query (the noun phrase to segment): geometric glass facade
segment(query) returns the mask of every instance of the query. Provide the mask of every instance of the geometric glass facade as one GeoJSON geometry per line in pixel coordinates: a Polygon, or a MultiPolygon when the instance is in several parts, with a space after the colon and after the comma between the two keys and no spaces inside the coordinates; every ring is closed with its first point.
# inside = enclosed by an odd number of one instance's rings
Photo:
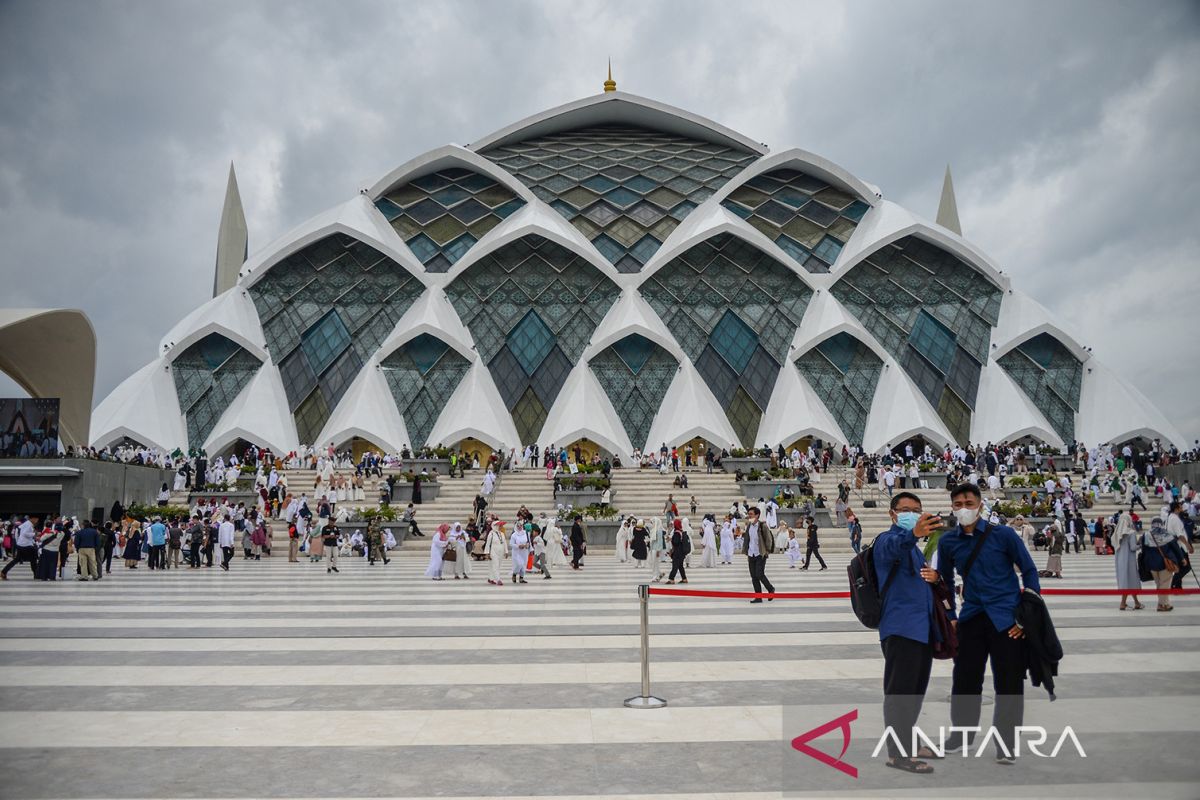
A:
{"type": "Polygon", "coordinates": [[[901,364],[922,394],[931,403],[957,442],[968,442],[972,409],[975,405],[980,373],[988,355],[992,327],[998,323],[1002,291],[972,266],[935,245],[911,235],[876,250],[836,282],[830,291],[901,364]]]}
{"type": "Polygon", "coordinates": [[[470,362],[440,339],[426,332],[412,339],[381,362],[382,371],[411,438],[411,447],[418,448],[426,446],[428,436],[436,420],[470,367],[470,362]]]}
{"type": "Polygon", "coordinates": [[[879,356],[860,340],[845,332],[840,332],[806,352],[796,360],[796,366],[834,417],[849,443],[861,445],[883,363],[879,356]]]}
{"type": "Polygon", "coordinates": [[[261,366],[260,360],[229,338],[213,332],[189,347],[170,364],[180,408],[185,416],[189,448],[200,449],[225,410],[250,381],[261,366]]]}
{"type": "Polygon", "coordinates": [[[278,262],[248,290],[259,314],[267,347],[279,369],[290,409],[295,419],[299,441],[303,444],[319,444],[316,438],[363,365],[395,327],[396,323],[425,288],[408,270],[379,251],[354,238],[333,233],[278,262]]]}
{"type": "Polygon", "coordinates": [[[631,334],[606,348],[589,361],[589,366],[611,402],[633,446],[639,449],[645,448],[652,422],[678,369],[678,362],[669,352],[640,334],[631,334]]]}
{"type": "Polygon", "coordinates": [[[430,273],[446,272],[477,241],[525,203],[510,190],[488,176],[461,168],[448,168],[435,173],[419,177],[392,189],[374,204],[430,273]]]}
{"type": "Polygon", "coordinates": [[[1083,370],[1082,363],[1056,338],[1048,333],[1042,333],[1028,340],[996,360],[999,364],[1045,416],[1056,433],[1067,443],[1075,441],[1075,413],[1079,410],[1083,370]]]}
{"type": "Polygon", "coordinates": [[[806,173],[791,169],[782,169],[755,176],[737,188],[722,202],[722,206],[741,217],[765,235],[811,273],[827,273],[869,207],[865,202],[806,173]]]}
{"type": "Polygon", "coordinates": [[[541,236],[529,235],[510,243],[475,262],[446,287],[446,295],[469,330],[482,360],[487,365],[524,444],[536,442],[551,406],[598,324],[621,292],[616,285],[582,257],[541,236]]]}
{"type": "Polygon", "coordinates": [[[631,127],[605,126],[559,133],[496,147],[481,153],[527,184],[532,192],[566,218],[622,273],[638,273],[685,216],[757,157],[753,153],[668,133],[631,127]]]}
{"type": "Polygon", "coordinates": [[[664,265],[642,283],[638,290],[666,324],[724,410],[743,447],[755,446],[755,437],[782,364],[786,362],[788,349],[813,292],[797,273],[739,237],[726,233],[701,241],[664,265]]]}

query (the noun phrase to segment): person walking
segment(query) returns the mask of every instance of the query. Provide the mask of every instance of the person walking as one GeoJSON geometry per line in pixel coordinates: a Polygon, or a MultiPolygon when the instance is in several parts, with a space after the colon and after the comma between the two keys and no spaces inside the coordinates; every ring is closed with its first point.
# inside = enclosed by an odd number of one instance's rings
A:
{"type": "Polygon", "coordinates": [[[668,577],[667,584],[674,584],[676,574],[680,575],[680,583],[688,583],[685,568],[685,560],[691,549],[691,542],[683,528],[681,519],[676,518],[673,522],[673,530],[670,545],[670,554],[672,567],[668,577]]]}
{"type": "Polygon", "coordinates": [[[12,559],[0,572],[0,579],[7,580],[9,571],[19,563],[29,563],[32,575],[37,578],[38,554],[34,524],[27,515],[17,527],[15,535],[15,553],[12,559]]]}
{"type": "Polygon", "coordinates": [[[190,527],[187,532],[188,546],[189,551],[188,560],[190,570],[200,568],[200,552],[203,542],[206,530],[199,516],[193,516],[190,527]]]}
{"type": "MultiPolygon", "coordinates": [[[[1149,528],[1143,536],[1144,542],[1144,551],[1143,556],[1146,567],[1153,577],[1156,589],[1162,591],[1170,589],[1173,576],[1178,571],[1185,556],[1175,535],[1167,529],[1166,520],[1160,516],[1153,518],[1150,522],[1149,528]]],[[[1157,612],[1168,612],[1174,609],[1166,594],[1157,594],[1157,612]]]]}
{"type": "Polygon", "coordinates": [[[884,725],[897,735],[888,739],[888,767],[918,774],[931,774],[934,768],[921,758],[931,758],[934,752],[926,747],[906,754],[899,745],[913,741],[913,729],[919,717],[931,673],[934,642],[939,640],[934,622],[933,596],[928,585],[940,581],[938,573],[927,565],[918,540],[926,539],[941,526],[940,516],[923,513],[921,501],[913,492],[900,491],[888,502],[892,526],[876,538],[872,554],[880,590],[881,609],[879,635],[883,655],[884,725]]]}
{"type": "Polygon", "coordinates": [[[327,574],[334,573],[340,573],[337,564],[340,544],[339,539],[340,532],[335,522],[331,521],[321,529],[320,535],[323,540],[323,544],[329,558],[327,565],[327,574]]]}
{"type": "Polygon", "coordinates": [[[100,542],[101,536],[92,523],[88,521],[83,528],[74,534],[74,543],[77,554],[77,561],[79,568],[79,575],[78,580],[100,580],[98,561],[96,555],[97,547],[100,542]]]}
{"type": "MultiPolygon", "coordinates": [[[[746,549],[749,571],[754,593],[759,594],[764,586],[769,594],[774,594],[774,587],[766,576],[766,564],[769,554],[773,551],[774,539],[766,525],[760,521],[758,507],[750,506],[748,513],[748,519],[746,527],[746,549]]],[[[762,603],[762,598],[755,598],[749,601],[753,604],[762,603]]]]}
{"type": "Polygon", "coordinates": [[[218,527],[217,542],[222,551],[222,557],[221,568],[228,573],[229,565],[233,557],[235,549],[235,538],[236,530],[229,514],[225,514],[223,520],[218,527]]]}
{"type": "Polygon", "coordinates": [[[950,493],[957,526],[940,537],[937,548],[938,570],[949,591],[951,609],[946,610],[958,634],[958,653],[954,660],[951,701],[951,724],[963,730],[978,726],[981,711],[984,671],[990,660],[995,696],[992,725],[998,732],[996,762],[1006,766],[1014,763],[1015,729],[1023,723],[1023,695],[1026,658],[1024,632],[1014,619],[1023,590],[1041,593],[1037,569],[1017,533],[1010,527],[992,524],[980,517],[982,501],[978,487],[970,482],[958,484],[950,493]],[[961,609],[956,611],[955,568],[961,572],[963,583],[961,609]]]}
{"type": "MultiPolygon", "coordinates": [[[[366,537],[368,548],[368,564],[373,565],[376,560],[381,560],[385,565],[391,562],[387,557],[382,527],[382,522],[378,516],[372,516],[368,523],[366,537]]],[[[458,568],[456,564],[456,572],[458,568]]]]}
{"type": "Polygon", "coordinates": [[[806,552],[803,566],[799,569],[804,570],[808,570],[811,559],[814,555],[819,563],[821,571],[827,570],[827,566],[820,553],[819,548],[818,528],[813,517],[806,518],[807,528],[806,552]]]}
{"type": "Polygon", "coordinates": [[[573,520],[570,535],[570,541],[572,552],[571,568],[578,571],[583,565],[582,561],[586,547],[586,534],[582,522],[582,516],[577,514],[573,520]]]}

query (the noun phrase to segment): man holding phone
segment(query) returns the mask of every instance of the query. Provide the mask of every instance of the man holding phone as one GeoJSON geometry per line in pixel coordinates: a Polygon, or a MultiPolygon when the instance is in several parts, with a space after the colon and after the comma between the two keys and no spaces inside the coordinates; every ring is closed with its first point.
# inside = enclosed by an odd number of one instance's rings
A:
{"type": "MultiPolygon", "coordinates": [[[[1014,572],[1014,565],[1021,574],[1024,588],[1041,593],[1037,570],[1018,534],[1011,527],[991,524],[981,518],[982,496],[976,485],[964,482],[953,489],[950,497],[957,525],[942,535],[938,544],[938,570],[953,594],[956,566],[963,579],[962,602],[955,624],[959,649],[954,664],[951,703],[951,722],[954,727],[976,727],[980,719],[984,670],[990,659],[996,696],[992,723],[1001,737],[1003,747],[997,743],[997,763],[1013,764],[1015,728],[1023,723],[1023,691],[1026,666],[1024,632],[1014,619],[1023,589],[1014,572]]],[[[955,608],[949,609],[949,616],[955,621],[955,608]]]]}
{"type": "MultiPolygon", "coordinates": [[[[930,677],[936,633],[932,592],[927,584],[939,581],[938,573],[927,565],[918,542],[941,529],[942,521],[938,515],[923,513],[920,497],[910,492],[902,491],[894,495],[889,503],[892,526],[877,537],[873,545],[872,556],[880,589],[881,613],[879,632],[884,659],[884,720],[902,743],[910,742],[930,677]]],[[[888,766],[917,774],[933,773],[933,767],[917,757],[929,758],[934,754],[926,748],[904,756],[895,738],[888,738],[888,766]]]]}

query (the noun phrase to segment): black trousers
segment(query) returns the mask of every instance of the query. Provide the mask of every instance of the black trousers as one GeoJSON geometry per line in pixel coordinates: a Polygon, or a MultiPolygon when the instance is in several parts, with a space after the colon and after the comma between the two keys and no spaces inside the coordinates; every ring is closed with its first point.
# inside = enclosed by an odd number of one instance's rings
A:
{"type": "Polygon", "coordinates": [[[148,565],[150,569],[161,569],[165,568],[165,545],[151,545],[150,549],[148,565]]]}
{"type": "Polygon", "coordinates": [[[113,544],[106,542],[104,548],[104,555],[103,562],[104,570],[107,574],[111,572],[111,565],[114,548],[113,544]]]}
{"type": "Polygon", "coordinates": [[[223,567],[227,568],[234,555],[235,548],[231,546],[222,546],[223,557],[221,562],[223,567]]]}
{"type": "MultiPolygon", "coordinates": [[[[883,682],[884,696],[883,713],[885,726],[891,727],[905,751],[911,751],[912,730],[918,719],[931,674],[932,656],[932,645],[893,634],[880,642],[885,660],[883,682]]],[[[893,739],[888,738],[888,757],[899,757],[904,756],[893,739]]],[[[915,752],[908,752],[908,757],[915,757],[915,752]]]]}
{"type": "Polygon", "coordinates": [[[985,668],[990,658],[995,696],[992,725],[997,729],[1001,739],[1011,752],[1014,744],[1014,729],[1023,723],[1023,699],[1026,641],[1010,638],[1007,631],[998,631],[986,613],[979,613],[973,617],[957,624],[958,653],[954,661],[951,704],[951,723],[957,727],[978,726],[981,713],[982,691],[985,668]]]}
{"type": "Polygon", "coordinates": [[[1180,568],[1174,575],[1172,579],[1171,588],[1175,589],[1179,589],[1183,588],[1183,578],[1193,570],[1190,562],[1191,556],[1185,552],[1184,555],[1185,561],[1180,564],[1180,568]]]}
{"type": "Polygon", "coordinates": [[[200,564],[200,544],[196,542],[189,545],[188,557],[188,561],[191,566],[199,568],[200,564]]]}
{"type": "Polygon", "coordinates": [[[684,564],[685,555],[672,555],[672,568],[669,575],[669,580],[674,580],[677,573],[683,581],[687,581],[684,564]]]}
{"type": "Polygon", "coordinates": [[[749,571],[754,593],[761,593],[763,585],[766,587],[767,592],[774,593],[774,587],[766,576],[765,571],[767,555],[760,555],[758,556],[748,556],[749,571]]]}
{"type": "Polygon", "coordinates": [[[573,567],[577,567],[581,566],[582,559],[584,555],[582,544],[578,545],[572,543],[572,561],[571,563],[573,567]]]}
{"type": "Polygon", "coordinates": [[[19,546],[15,548],[15,554],[12,560],[0,571],[5,575],[15,566],[23,561],[30,564],[32,575],[37,578],[38,554],[38,550],[36,546],[19,546]]]}
{"type": "Polygon", "coordinates": [[[816,556],[817,560],[823,569],[827,566],[819,552],[819,547],[814,547],[810,545],[806,550],[806,554],[804,564],[804,568],[808,568],[812,556],[816,556]]]}
{"type": "Polygon", "coordinates": [[[214,543],[209,543],[203,547],[203,554],[204,554],[207,568],[213,566],[214,550],[214,543]]]}

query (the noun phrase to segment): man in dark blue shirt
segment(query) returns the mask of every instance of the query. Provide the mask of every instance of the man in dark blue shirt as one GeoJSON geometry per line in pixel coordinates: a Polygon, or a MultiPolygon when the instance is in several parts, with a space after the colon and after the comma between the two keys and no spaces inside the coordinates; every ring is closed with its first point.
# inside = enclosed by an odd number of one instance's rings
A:
{"type": "Polygon", "coordinates": [[[992,723],[1001,738],[997,746],[997,763],[1013,764],[1014,729],[1023,723],[1023,694],[1026,659],[1024,633],[1014,619],[1022,591],[1013,567],[1020,571],[1025,589],[1041,592],[1036,567],[1018,534],[1010,527],[990,524],[979,515],[983,504],[978,486],[968,482],[954,487],[950,498],[958,525],[941,536],[938,545],[938,570],[949,587],[953,588],[955,567],[963,577],[962,606],[957,615],[958,650],[953,671],[951,718],[954,727],[976,727],[979,723],[985,666],[990,659],[996,696],[992,723]]]}
{"type": "Polygon", "coordinates": [[[928,567],[917,543],[941,527],[940,517],[922,513],[921,499],[911,492],[899,492],[890,499],[890,515],[894,525],[877,537],[873,545],[872,554],[881,595],[881,617],[879,631],[884,658],[884,722],[896,735],[888,738],[889,766],[918,774],[933,773],[933,767],[915,756],[931,757],[929,750],[903,753],[897,741],[907,750],[911,748],[912,730],[918,718],[931,673],[933,646],[937,633],[933,623],[933,596],[928,584],[939,580],[936,571],[928,567]]]}

